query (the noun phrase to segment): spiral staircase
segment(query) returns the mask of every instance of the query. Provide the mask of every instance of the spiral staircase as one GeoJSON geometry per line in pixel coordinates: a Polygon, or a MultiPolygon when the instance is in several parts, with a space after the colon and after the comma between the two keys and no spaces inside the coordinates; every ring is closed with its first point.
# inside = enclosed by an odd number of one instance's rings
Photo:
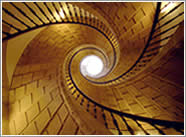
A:
{"type": "Polygon", "coordinates": [[[2,97],[3,101],[2,128],[3,134],[14,135],[184,135],[184,65],[183,55],[184,47],[184,2],[117,2],[113,3],[91,2],[86,3],[79,2],[2,2],[2,58],[3,70],[2,97]],[[103,64],[103,68],[99,76],[95,77],[87,75],[83,75],[81,67],[82,60],[90,55],[94,55],[100,58],[103,64]]]}

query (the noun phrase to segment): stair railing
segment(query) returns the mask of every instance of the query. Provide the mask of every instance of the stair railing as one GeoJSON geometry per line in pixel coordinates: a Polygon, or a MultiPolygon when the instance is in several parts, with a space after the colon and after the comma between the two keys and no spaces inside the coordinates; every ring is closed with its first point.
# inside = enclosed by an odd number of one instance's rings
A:
{"type": "MultiPolygon", "coordinates": [[[[132,135],[136,134],[136,130],[131,126],[131,121],[136,124],[140,131],[147,135],[151,134],[143,127],[144,122],[145,123],[152,126],[154,130],[158,131],[159,134],[165,135],[164,129],[168,129],[172,128],[173,129],[177,132],[181,134],[184,134],[184,123],[182,122],[170,121],[166,120],[154,119],[135,115],[118,111],[105,106],[96,102],[82,92],[78,87],[73,80],[73,77],[71,73],[71,67],[72,59],[74,58],[68,58],[67,62],[68,66],[69,67],[65,67],[65,77],[62,73],[63,71],[61,65],[60,68],[60,76],[61,82],[65,79],[64,83],[68,88],[70,93],[79,104],[83,106],[86,110],[86,111],[91,113],[94,117],[94,118],[98,119],[98,115],[101,113],[101,118],[99,118],[99,120],[103,122],[106,128],[110,129],[110,125],[114,124],[115,128],[118,132],[119,136],[123,134],[122,127],[126,127],[128,132],[132,135]],[[98,112],[99,109],[99,114],[98,112]]],[[[168,28],[168,29],[161,31],[159,31],[159,29],[167,24],[172,20],[177,18],[174,17],[162,25],[158,22],[161,20],[177,9],[178,7],[182,5],[182,3],[179,4],[171,10],[166,14],[160,17],[161,8],[161,4],[159,1],[157,4],[156,12],[150,35],[145,48],[142,54],[138,60],[125,75],[129,75],[134,68],[136,69],[136,66],[144,65],[145,67],[147,61],[152,59],[153,58],[148,59],[148,60],[144,58],[149,57],[153,57],[158,54],[159,50],[159,49],[164,46],[159,47],[161,46],[152,47],[157,43],[159,43],[171,37],[174,34],[171,34],[168,36],[161,38],[155,39],[158,37],[172,29],[175,28],[175,25],[168,28]],[[157,49],[156,52],[151,52],[155,50],[153,49],[157,49]]],[[[182,14],[183,13],[178,14],[181,16],[182,14]]]]}

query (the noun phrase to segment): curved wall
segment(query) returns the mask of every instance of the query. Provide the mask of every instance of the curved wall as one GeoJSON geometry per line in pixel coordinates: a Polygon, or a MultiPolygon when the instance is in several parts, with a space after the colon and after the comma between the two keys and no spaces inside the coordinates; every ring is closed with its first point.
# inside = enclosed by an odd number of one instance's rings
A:
{"type": "MultiPolygon", "coordinates": [[[[109,42],[101,33],[89,27],[78,24],[58,24],[49,26],[42,30],[38,30],[32,31],[16,38],[8,41],[7,50],[7,67],[8,77],[11,82],[10,90],[6,91],[9,95],[9,124],[10,134],[84,134],[88,131],[82,125],[77,122],[75,117],[68,106],[62,94],[68,90],[62,90],[58,83],[58,68],[60,63],[65,64],[66,57],[70,55],[73,50],[80,45],[85,44],[93,44],[97,45],[104,50],[110,60],[112,61],[113,52],[109,42]],[[17,51],[14,53],[15,47],[17,51]],[[9,56],[13,54],[15,56],[9,56]],[[54,124],[56,124],[54,129],[54,124]]],[[[72,66],[72,74],[77,84],[85,94],[89,96],[99,103],[117,110],[137,115],[168,120],[172,120],[183,121],[183,86],[182,79],[175,79],[174,75],[182,75],[174,66],[176,63],[182,67],[182,62],[177,62],[183,57],[176,54],[167,59],[163,65],[157,65],[153,72],[151,68],[127,83],[122,83],[117,85],[103,86],[91,83],[82,77],[77,68],[78,63],[83,55],[78,56],[72,66]],[[169,95],[170,88],[174,94],[169,95]],[[160,70],[167,70],[162,72],[160,70]],[[169,74],[166,73],[168,70],[169,74]]],[[[120,45],[120,56],[117,68],[103,80],[109,80],[119,75],[128,69],[134,63],[141,53],[145,45],[148,38],[152,23],[155,9],[153,3],[141,4],[137,3],[113,4],[114,14],[108,14],[112,11],[106,12],[107,9],[100,9],[103,3],[90,4],[88,10],[93,10],[94,7],[108,21],[117,33],[120,45]],[[126,15],[119,10],[118,7],[127,11],[126,15]],[[119,24],[123,23],[122,16],[124,16],[124,26],[119,24]],[[114,25],[112,20],[117,20],[114,25]],[[131,16],[128,15],[131,11],[131,16]],[[151,7],[149,11],[149,6],[151,7]]],[[[110,128],[115,135],[115,129],[110,117],[108,120],[110,128]]],[[[90,134],[103,134],[100,132],[93,131],[89,130],[90,134]]],[[[152,128],[142,123],[143,126],[150,131],[152,128]]],[[[123,132],[129,132],[124,127],[123,132]]],[[[103,121],[100,122],[102,128],[103,121]]],[[[87,6],[84,3],[82,7],[87,6]]],[[[134,130],[138,131],[138,127],[134,130]]],[[[177,52],[180,53],[182,49],[177,52]]],[[[104,134],[107,134],[105,130],[104,134]]],[[[130,124],[133,125],[132,121],[130,124]]]]}

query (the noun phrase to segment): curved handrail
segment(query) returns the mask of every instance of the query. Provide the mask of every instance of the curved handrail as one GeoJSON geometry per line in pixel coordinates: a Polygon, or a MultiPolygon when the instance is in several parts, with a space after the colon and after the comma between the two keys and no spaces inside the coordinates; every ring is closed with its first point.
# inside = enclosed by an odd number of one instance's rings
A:
{"type": "MultiPolygon", "coordinates": [[[[19,19],[19,18],[4,7],[2,7],[2,10],[7,14],[16,20],[23,25],[27,27],[27,28],[23,30],[11,23],[3,19],[2,22],[7,25],[12,29],[16,30],[16,32],[12,33],[11,33],[3,31],[1,32],[6,35],[3,39],[3,41],[8,40],[15,37],[25,33],[42,27],[58,24],[77,24],[84,25],[90,27],[94,29],[103,35],[109,42],[112,48],[113,54],[113,61],[111,67],[107,73],[107,74],[111,72],[114,68],[115,67],[117,58],[116,48],[119,47],[117,39],[115,35],[112,30],[96,17],[96,16],[89,12],[84,10],[84,15],[82,10],[83,9],[73,5],[70,5],[74,8],[70,10],[68,2],[67,4],[66,2],[68,13],[69,11],[69,16],[64,9],[63,5],[59,2],[58,2],[60,6],[66,17],[66,19],[63,19],[60,14],[60,13],[53,2],[52,1],[52,6],[55,10],[55,11],[58,15],[60,17],[61,21],[58,21],[56,17],[52,12],[50,8],[47,5],[45,1],[44,4],[44,5],[47,9],[52,17],[55,21],[56,22],[52,22],[37,2],[34,2],[34,4],[39,10],[46,19],[47,19],[48,23],[47,23],[41,19],[33,9],[25,2],[22,3],[28,8],[28,10],[32,13],[33,13],[36,18],[41,22],[43,23],[38,25],[33,19],[31,19],[30,15],[26,14],[23,10],[18,7],[12,2],[10,2],[11,5],[18,10],[19,13],[32,22],[35,26],[29,26],[28,24],[24,23],[24,21],[19,19]],[[73,11],[75,15],[73,17],[72,13],[73,11]],[[79,16],[77,15],[78,13],[79,15],[79,16]]],[[[85,78],[91,82],[96,82],[92,80],[85,78]]]]}
{"type": "MultiPolygon", "coordinates": [[[[140,56],[134,64],[125,72],[119,76],[110,80],[104,81],[93,81],[86,78],[85,79],[95,84],[104,84],[121,82],[122,81],[126,79],[123,77],[127,77],[127,78],[131,76],[130,74],[136,74],[136,72],[138,72],[148,64],[152,59],[154,57],[158,54],[159,51],[146,55],[144,55],[150,52],[153,52],[153,50],[158,50],[164,46],[157,46],[154,48],[149,50],[154,44],[159,43],[162,41],[166,40],[171,37],[173,36],[171,35],[169,35],[169,36],[151,43],[152,40],[173,29],[179,25],[180,25],[180,23],[176,24],[175,25],[170,27],[165,31],[162,32],[157,35],[153,34],[156,32],[161,28],[164,24],[163,25],[156,28],[157,27],[157,23],[164,18],[169,14],[174,11],[182,5],[184,3],[180,3],[171,10],[165,15],[159,19],[158,18],[161,10],[159,7],[159,11],[157,11],[158,7],[156,10],[156,13],[154,19],[154,20],[150,34],[147,42],[145,47],[142,52],[140,56]]],[[[172,19],[169,20],[165,25],[172,21],[176,19],[183,14],[183,12],[181,13],[172,19]]],[[[73,55],[72,59],[74,57],[73,55]]],[[[159,5],[160,6],[160,2],[159,5]]]]}
{"type": "MultiPolygon", "coordinates": [[[[65,21],[62,17],[60,23],[55,16],[51,13],[50,8],[48,8],[46,3],[44,3],[44,4],[49,12],[52,16],[55,21],[56,22],[52,22],[45,14],[42,10],[40,6],[39,7],[35,1],[34,3],[46,18],[49,22],[49,23],[44,22],[35,12],[32,8],[31,8],[25,3],[24,3],[35,16],[39,20],[42,22],[42,25],[39,25],[20,9],[15,5],[11,3],[20,13],[28,19],[34,24],[35,24],[35,27],[32,27],[25,23],[10,12],[5,8],[2,10],[14,18],[18,21],[23,25],[27,27],[27,29],[23,30],[22,30],[13,24],[4,20],[1,21],[17,31],[16,33],[10,33],[3,31],[3,33],[8,37],[4,37],[3,40],[7,40],[14,37],[29,31],[42,27],[55,24],[68,23],[79,24],[86,25],[95,29],[104,35],[111,44],[114,54],[114,60],[112,68],[110,71],[114,68],[116,61],[116,53],[115,49],[118,45],[115,35],[103,24],[104,23],[94,18],[96,17],[91,18],[93,15],[89,13],[87,12],[84,14],[88,14],[88,18],[87,16],[82,18],[80,18],[80,21],[74,19],[79,19],[76,15],[77,13],[75,12],[75,17],[73,16],[72,15],[71,11],[67,5],[67,7],[70,13],[70,18],[68,17],[65,21]],[[92,25],[89,23],[93,21],[92,25]],[[100,26],[104,26],[103,28],[100,26]]],[[[155,124],[160,125],[167,127],[172,127],[179,131],[179,132],[184,133],[179,129],[183,129],[183,123],[164,120],[153,119],[134,115],[122,112],[109,108],[98,103],[93,100],[89,97],[84,94],[76,85],[73,80],[71,73],[71,65],[73,57],[72,57],[69,64],[68,69],[68,71],[67,76],[68,74],[71,82],[72,82],[71,85],[75,87],[75,92],[71,93],[74,95],[77,90],[78,94],[76,98],[77,100],[79,96],[83,96],[83,97],[81,101],[82,103],[84,99],[88,99],[87,100],[95,105],[94,111],[96,114],[96,107],[102,108],[103,112],[103,118],[105,121],[105,126],[107,125],[105,116],[104,115],[104,111],[109,111],[113,119],[115,125],[118,130],[119,134],[121,134],[121,132],[117,123],[117,120],[115,119],[113,114],[119,115],[123,120],[125,124],[127,123],[125,119],[123,118],[125,117],[129,118],[133,120],[139,125],[138,120],[146,122],[152,125],[162,134],[165,134],[159,128],[155,126],[155,124]]],[[[182,13],[181,13],[172,19],[166,22],[165,24],[161,25],[157,28],[156,29],[156,24],[158,23],[158,19],[160,11],[160,3],[158,3],[154,20],[151,32],[149,38],[145,47],[141,55],[132,67],[127,71],[121,75],[116,78],[109,81],[99,82],[95,82],[93,83],[104,84],[109,83],[117,80],[125,76],[132,71],[137,71],[140,69],[135,69],[136,65],[137,67],[141,61],[145,56],[146,58],[145,54],[156,49],[162,48],[161,44],[159,47],[153,47],[152,45],[156,44],[156,42],[160,42],[160,40],[154,42],[150,43],[152,39],[154,39],[159,36],[165,33],[179,25],[180,24],[177,24],[167,30],[160,33],[154,36],[153,36],[156,31],[178,17],[184,14],[182,13]],[[149,49],[147,48],[152,47],[154,48],[149,49]]],[[[149,59],[147,60],[143,60],[144,64],[140,66],[143,67],[147,64],[146,63],[147,62],[151,61],[149,59]]],[[[161,40],[165,40],[171,37],[173,35],[171,35],[161,39],[161,40]]],[[[53,3],[53,7],[57,12],[58,15],[59,13],[53,3]]],[[[127,126],[129,131],[132,133],[130,126],[127,126]]],[[[157,55],[153,53],[148,56],[153,56],[157,55]]],[[[160,20],[161,20],[167,16],[163,16],[163,17],[159,19],[160,20]]],[[[179,4],[179,5],[174,8],[178,8],[181,4],[179,4]]],[[[74,8],[73,10],[77,8],[73,7],[74,8]]],[[[80,14],[82,16],[81,11],[80,14]]],[[[144,131],[147,135],[146,131],[144,131]]],[[[173,12],[173,10],[170,11],[173,12]]]]}
{"type": "MultiPolygon", "coordinates": [[[[47,23],[41,19],[41,17],[37,15],[37,14],[27,3],[23,2],[23,3],[34,15],[42,24],[38,25],[34,20],[21,9],[14,4],[14,3],[10,2],[11,5],[18,10],[18,11],[35,25],[36,26],[32,27],[27,24],[26,24],[16,16],[5,8],[2,10],[17,20],[25,26],[28,28],[24,30],[23,30],[11,23],[4,20],[1,21],[6,24],[11,28],[17,31],[18,32],[11,34],[13,33],[4,32],[3,30],[3,34],[7,35],[7,37],[4,37],[3,40],[4,41],[29,31],[42,27],[55,24],[69,23],[86,25],[95,29],[104,35],[110,43],[113,49],[114,59],[111,68],[107,73],[108,74],[111,72],[116,64],[116,50],[115,48],[119,45],[115,36],[102,21],[95,19],[94,15],[86,11],[85,10],[83,15],[82,13],[82,9],[76,6],[72,5],[73,9],[70,9],[68,3],[67,4],[67,9],[69,13],[69,15],[67,16],[63,6],[59,1],[59,4],[61,8],[64,12],[66,19],[62,18],[60,14],[60,12],[56,7],[54,3],[52,1],[52,6],[55,10],[55,11],[60,18],[61,22],[57,20],[56,16],[54,16],[50,9],[44,1],[44,5],[47,9],[52,17],[55,21],[56,22],[52,22],[52,20],[48,18],[46,14],[39,5],[35,1],[34,3],[43,15],[48,21],[50,23],[47,23]],[[76,14],[73,17],[72,13],[76,14]],[[77,14],[80,14],[80,19],[77,14]]],[[[165,38],[150,44],[151,40],[154,39],[160,35],[175,28],[175,27],[179,25],[179,23],[170,28],[163,32],[162,32],[158,35],[153,36],[154,32],[158,30],[165,25],[174,20],[183,14],[183,12],[177,16],[170,20],[166,23],[153,30],[153,33],[151,30],[150,36],[147,42],[145,47],[142,52],[140,56],[132,66],[125,72],[113,79],[105,81],[95,81],[85,78],[89,81],[96,84],[114,84],[122,81],[132,76],[144,68],[152,59],[152,58],[158,54],[158,52],[152,53],[145,55],[146,54],[155,50],[162,48],[162,46],[159,46],[155,48],[148,50],[152,45],[158,43],[171,37],[172,35],[169,36],[165,38]]],[[[183,4],[184,3],[181,3],[171,10],[165,15],[159,19],[159,21],[164,19],[169,13],[173,12],[183,4]]]]}
{"type": "Polygon", "coordinates": [[[76,85],[72,79],[72,76],[70,72],[69,75],[70,73],[70,78],[72,83],[78,92],[85,98],[97,106],[104,109],[105,110],[106,110],[113,113],[117,114],[121,116],[126,116],[126,117],[134,119],[139,120],[146,122],[148,121],[148,122],[161,125],[165,125],[165,124],[169,126],[173,125],[179,127],[179,128],[183,128],[184,126],[182,122],[175,122],[164,120],[155,119],[143,117],[142,116],[138,116],[131,114],[118,111],[107,107],[96,102],[82,92],[76,85]]]}
{"type": "MultiPolygon", "coordinates": [[[[179,13],[178,15],[172,18],[164,24],[160,26],[157,29],[157,24],[160,20],[164,19],[167,15],[172,13],[173,12],[183,4],[184,3],[181,3],[176,6],[172,9],[165,15],[159,19],[158,19],[161,8],[160,10],[161,3],[158,3],[158,7],[156,9],[156,13],[154,19],[154,20],[150,34],[147,42],[145,47],[142,52],[140,56],[134,64],[125,72],[119,76],[111,80],[106,81],[102,82],[94,82],[92,83],[101,84],[106,84],[119,80],[120,78],[125,79],[123,78],[124,76],[129,77],[126,75],[132,71],[133,71],[132,74],[135,74],[135,72],[139,71],[149,63],[152,59],[153,58],[142,61],[145,64],[141,65],[137,65],[139,64],[143,58],[149,57],[153,57],[157,55],[158,53],[159,52],[150,54],[152,55],[144,56],[144,55],[152,50],[148,50],[148,48],[155,44],[168,39],[172,37],[174,35],[170,35],[160,40],[158,40],[150,44],[151,41],[159,36],[160,36],[165,33],[177,27],[181,23],[178,23],[170,27],[164,31],[159,33],[159,34],[154,36],[154,32],[158,31],[160,28],[169,23],[173,21],[185,13],[183,12],[179,13]],[[137,69],[135,68],[136,66],[137,68],[137,69]]],[[[157,49],[159,49],[163,47],[164,46],[158,46],[154,48],[157,49]]]]}
{"type": "MultiPolygon", "coordinates": [[[[71,94],[73,95],[78,91],[76,98],[76,101],[81,95],[82,97],[81,102],[80,104],[82,105],[84,101],[84,99],[87,99],[89,103],[90,102],[95,105],[94,111],[96,114],[96,107],[98,107],[102,109],[103,113],[103,117],[105,124],[106,127],[108,127],[105,116],[104,111],[106,111],[110,112],[112,119],[113,117],[113,122],[118,131],[119,134],[123,134],[122,133],[119,128],[117,121],[114,116],[113,114],[118,115],[122,118],[123,121],[126,125],[128,129],[131,134],[134,134],[134,132],[131,127],[127,124],[127,122],[124,117],[130,118],[131,119],[136,122],[137,125],[143,130],[145,134],[149,134],[148,132],[143,129],[142,125],[140,125],[138,121],[142,121],[148,123],[153,126],[156,130],[158,130],[160,134],[165,134],[161,129],[156,126],[157,125],[163,126],[167,128],[173,128],[177,131],[183,133],[182,129],[184,129],[184,124],[181,122],[171,121],[165,120],[155,119],[144,117],[122,112],[109,108],[96,102],[82,92],[77,86],[73,80],[71,72],[71,66],[73,58],[76,55],[73,55],[70,59],[69,63],[68,64],[67,74],[65,76],[67,81],[71,81],[69,85],[69,86],[71,86],[70,90],[72,87],[74,87],[73,91],[71,94]]],[[[157,3],[157,7],[155,16],[154,21],[150,35],[145,49],[144,50],[143,55],[141,55],[139,60],[144,56],[144,53],[148,47],[152,39],[153,35],[156,30],[155,30],[159,15],[160,11],[161,3],[157,3]]],[[[61,73],[61,79],[63,79],[63,75],[61,73]]],[[[86,106],[89,107],[89,104],[86,106]]],[[[132,68],[134,67],[133,65],[132,68]]]]}

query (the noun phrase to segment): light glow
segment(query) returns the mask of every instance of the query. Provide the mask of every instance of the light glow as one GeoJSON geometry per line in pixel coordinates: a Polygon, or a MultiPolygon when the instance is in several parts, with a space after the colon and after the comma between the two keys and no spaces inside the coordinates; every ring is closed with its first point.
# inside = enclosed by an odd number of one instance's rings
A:
{"type": "Polygon", "coordinates": [[[87,76],[87,75],[91,77],[95,78],[102,72],[103,68],[103,66],[104,66],[102,61],[98,56],[92,55],[88,55],[90,56],[86,56],[85,59],[84,57],[80,64],[81,73],[85,76],[87,76]]]}
{"type": "Polygon", "coordinates": [[[167,11],[169,9],[174,5],[174,2],[169,2],[161,11],[162,13],[167,11]]]}
{"type": "Polygon", "coordinates": [[[64,19],[65,17],[63,10],[61,9],[59,13],[62,18],[64,19]]]}

